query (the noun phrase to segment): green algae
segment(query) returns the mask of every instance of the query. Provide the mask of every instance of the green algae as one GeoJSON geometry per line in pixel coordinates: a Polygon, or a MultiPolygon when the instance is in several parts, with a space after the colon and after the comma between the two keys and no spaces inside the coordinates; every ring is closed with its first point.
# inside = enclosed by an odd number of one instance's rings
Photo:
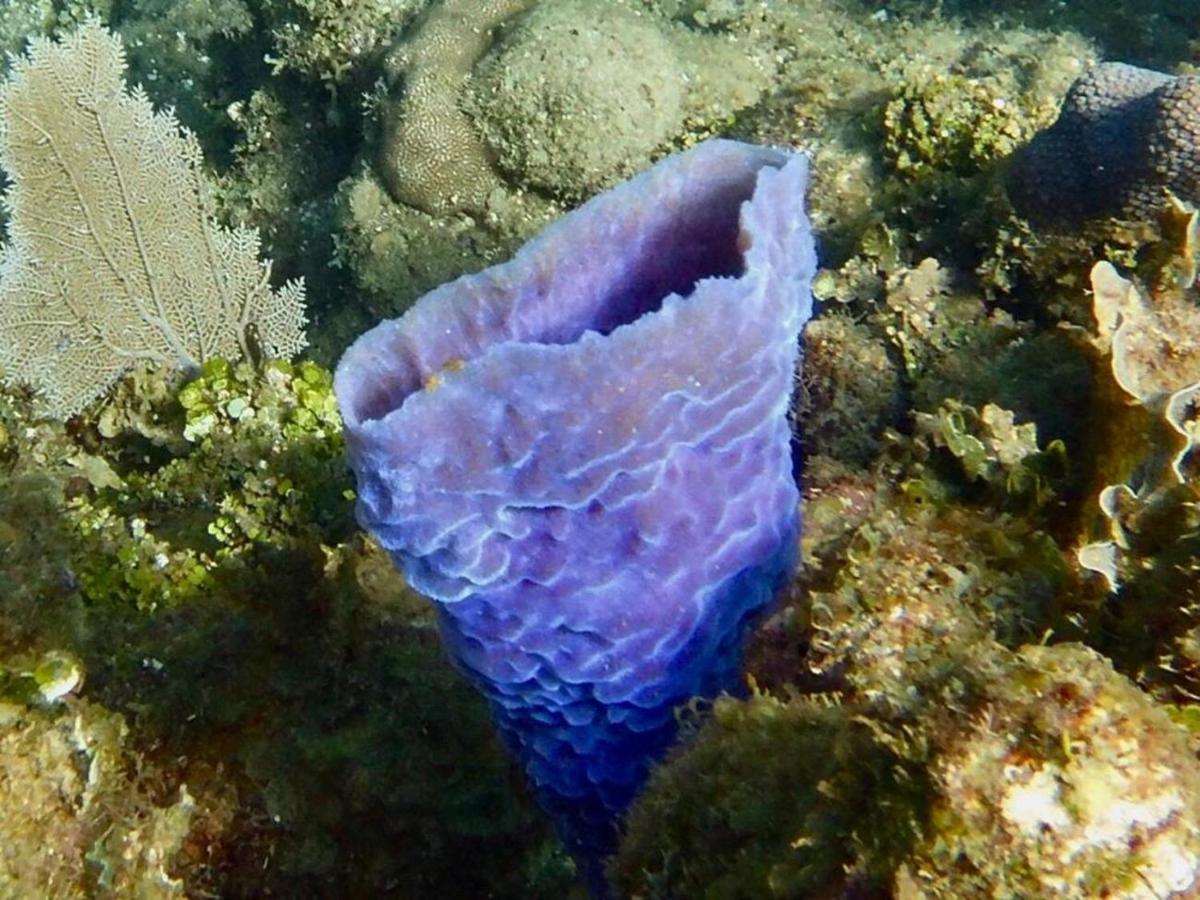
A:
{"type": "MultiPolygon", "coordinates": [[[[342,460],[341,432],[328,371],[312,363],[267,362],[262,368],[214,360],[191,382],[165,390],[150,404],[135,385],[164,385],[154,372],[133,376],[117,394],[142,401],[121,415],[99,409],[67,428],[34,421],[14,402],[7,421],[6,467],[13,475],[0,490],[5,557],[21,567],[3,571],[16,587],[2,598],[5,656],[0,679],[6,700],[39,703],[83,688],[90,702],[128,711],[134,721],[126,741],[152,755],[165,783],[190,785],[189,809],[204,831],[205,850],[173,870],[182,890],[211,884],[216,872],[233,864],[239,890],[310,894],[335,881],[361,893],[392,883],[414,892],[495,888],[512,894],[554,896],[571,873],[544,827],[535,826],[530,802],[514,792],[485,707],[442,658],[425,611],[376,549],[354,534],[351,515],[353,491],[342,460]],[[273,867],[227,862],[243,844],[275,860],[273,867]],[[482,852],[495,862],[464,875],[455,860],[482,852]],[[528,852],[531,882],[508,858],[528,852]]],[[[84,851],[71,863],[102,878],[109,858],[84,851]]]]}

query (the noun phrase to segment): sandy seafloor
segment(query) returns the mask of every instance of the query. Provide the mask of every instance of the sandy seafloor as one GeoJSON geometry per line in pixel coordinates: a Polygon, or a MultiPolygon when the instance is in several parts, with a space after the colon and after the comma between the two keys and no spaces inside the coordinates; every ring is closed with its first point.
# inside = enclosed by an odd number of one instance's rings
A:
{"type": "Polygon", "coordinates": [[[0,167],[7,177],[6,248],[0,268],[0,834],[0,898],[103,897],[555,898],[584,896],[572,863],[493,732],[486,705],[444,658],[433,613],[357,524],[330,370],[353,338],[443,283],[505,260],[553,220],[668,155],[715,135],[805,151],[813,162],[808,201],[820,264],[792,408],[804,527],[795,575],[747,640],[745,695],[680,711],[681,739],[630,812],[608,873],[614,896],[646,898],[1200,898],[1200,295],[1195,291],[1200,144],[1200,6],[1166,0],[990,3],[822,0],[0,0],[0,46],[9,54],[0,102],[0,167]],[[143,337],[152,282],[174,315],[230,325],[211,298],[216,270],[258,283],[256,253],[272,267],[254,302],[280,316],[183,349],[143,337]],[[1146,73],[1096,89],[1105,123],[1028,165],[1025,148],[1054,123],[1070,86],[1097,64],[1116,61],[1172,77],[1139,105],[1117,94],[1146,73]],[[104,26],[125,49],[62,57],[61,68],[16,62],[104,26]],[[230,226],[253,229],[219,266],[195,248],[230,226]],[[105,87],[137,116],[88,119],[105,87]]]}

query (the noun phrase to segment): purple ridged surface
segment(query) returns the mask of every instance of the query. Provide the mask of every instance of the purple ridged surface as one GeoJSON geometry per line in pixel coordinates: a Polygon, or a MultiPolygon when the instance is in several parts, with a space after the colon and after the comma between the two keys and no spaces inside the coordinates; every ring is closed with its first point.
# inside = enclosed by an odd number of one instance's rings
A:
{"type": "Polygon", "coordinates": [[[808,161],[800,155],[715,139],[662,162],[560,219],[507,263],[445,285],[425,296],[400,319],[384,322],[358,339],[340,362],[335,383],[358,487],[358,516],[418,589],[437,604],[449,653],[490,699],[497,722],[572,851],[587,863],[612,852],[617,820],[673,737],[675,705],[737,687],[744,626],[770,599],[792,565],[799,524],[787,415],[801,327],[810,315],[814,249],[804,203],[808,161]]]}

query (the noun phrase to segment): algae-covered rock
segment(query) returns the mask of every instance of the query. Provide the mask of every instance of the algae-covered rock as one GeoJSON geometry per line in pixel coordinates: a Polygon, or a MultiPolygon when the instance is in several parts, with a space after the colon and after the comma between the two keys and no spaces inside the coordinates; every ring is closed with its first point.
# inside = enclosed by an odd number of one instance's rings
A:
{"type": "Polygon", "coordinates": [[[1200,887],[1200,764],[1190,752],[1184,731],[1097,653],[1076,645],[1025,648],[1013,662],[1007,678],[992,685],[988,698],[940,754],[930,769],[935,793],[926,834],[897,877],[896,896],[902,900],[1009,896],[1112,897],[1152,899],[1193,896],[1200,887]]]}
{"type": "Polygon", "coordinates": [[[671,139],[683,124],[685,89],[681,65],[669,40],[656,19],[611,3],[597,16],[597,5],[583,0],[539,4],[511,28],[478,67],[471,84],[484,140],[496,155],[499,165],[520,183],[572,198],[587,196],[644,166],[651,153],[671,139]]]}
{"type": "Polygon", "coordinates": [[[0,700],[0,896],[15,897],[81,898],[98,896],[181,897],[189,895],[184,844],[197,824],[197,803],[183,784],[173,798],[157,804],[131,773],[136,771],[127,744],[128,733],[124,718],[86,701],[76,701],[66,708],[44,710],[0,700]]]}
{"type": "Polygon", "coordinates": [[[1066,447],[1061,439],[1052,440],[1043,446],[1039,444],[1036,423],[1030,422],[1018,423],[1013,412],[990,402],[977,409],[954,400],[945,400],[935,413],[914,412],[916,431],[933,447],[945,450],[961,464],[963,474],[973,483],[982,483],[990,495],[1006,506],[1036,509],[1046,504],[1069,469],[1066,447]]]}
{"type": "MultiPolygon", "coordinates": [[[[969,688],[981,646],[997,635],[1012,645],[1037,635],[1041,626],[1056,620],[1058,597],[1067,573],[1064,563],[1049,537],[1017,518],[982,516],[959,508],[940,513],[931,509],[907,515],[886,509],[857,530],[845,554],[845,565],[829,587],[810,591],[805,607],[812,632],[806,665],[812,672],[837,674],[862,698],[905,717],[920,718],[969,688]]],[[[924,486],[912,481],[904,487],[923,504],[924,486]]]]}
{"type": "Polygon", "coordinates": [[[810,323],[805,332],[805,354],[802,378],[804,387],[798,412],[802,418],[806,454],[824,454],[849,463],[864,463],[873,457],[879,446],[879,438],[883,428],[895,422],[902,407],[900,376],[897,364],[888,353],[885,343],[867,326],[844,316],[826,315],[810,323]]]}
{"type": "MultiPolygon", "coordinates": [[[[341,466],[340,423],[332,397],[329,374],[312,363],[268,363],[260,377],[250,365],[214,360],[205,365],[201,377],[187,384],[178,395],[183,417],[175,426],[190,449],[151,471],[134,468],[93,496],[79,495],[70,503],[70,516],[88,549],[74,564],[74,573],[91,602],[154,608],[186,602],[189,597],[214,591],[223,571],[253,566],[263,553],[307,545],[314,551],[321,537],[348,528],[350,486],[341,466]]],[[[114,461],[122,470],[130,462],[117,457],[114,461]]]]}
{"type": "Polygon", "coordinates": [[[895,170],[905,178],[915,178],[941,171],[967,176],[995,166],[1031,137],[1039,121],[1047,116],[1044,109],[1022,107],[1036,96],[1022,89],[1014,69],[1000,69],[1001,75],[963,72],[927,71],[910,73],[884,111],[884,154],[895,170]]]}
{"type": "Polygon", "coordinates": [[[696,738],[657,770],[628,819],[625,837],[609,873],[623,896],[660,900],[678,897],[748,900],[845,895],[852,885],[879,887],[919,829],[923,785],[873,733],[869,724],[835,702],[796,697],[784,699],[758,693],[748,700],[720,699],[696,738]]]}
{"type": "Polygon", "coordinates": [[[502,199],[491,208],[496,217],[487,227],[466,216],[435,218],[393,198],[373,171],[364,171],[344,181],[336,197],[339,234],[336,239],[334,264],[348,272],[358,290],[359,303],[331,309],[323,322],[321,344],[332,348],[334,357],[360,333],[380,319],[400,316],[419,296],[463,274],[508,257],[521,243],[553,218],[554,208],[538,203],[531,197],[502,199]]]}
{"type": "Polygon", "coordinates": [[[426,0],[291,0],[268,0],[263,5],[280,54],[272,62],[277,71],[292,70],[335,85],[347,81],[403,29],[426,4],[426,0]]]}
{"type": "Polygon", "coordinates": [[[967,678],[970,688],[941,696],[941,703],[918,720],[895,719],[872,702],[862,705],[854,691],[831,701],[792,695],[786,701],[758,693],[745,701],[721,699],[695,739],[663,764],[629,817],[624,844],[611,870],[615,881],[629,896],[741,898],[832,896],[894,896],[905,899],[1045,896],[1158,898],[1191,896],[1200,876],[1200,769],[1182,728],[1093,651],[1077,645],[1031,646],[1014,653],[977,638],[969,667],[945,658],[948,675],[967,678]]]}

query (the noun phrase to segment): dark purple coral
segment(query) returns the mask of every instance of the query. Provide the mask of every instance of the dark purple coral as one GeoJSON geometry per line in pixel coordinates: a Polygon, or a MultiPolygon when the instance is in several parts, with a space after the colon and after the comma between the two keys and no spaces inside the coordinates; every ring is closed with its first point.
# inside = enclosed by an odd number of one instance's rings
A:
{"type": "Polygon", "coordinates": [[[792,565],[799,526],[787,414],[802,324],[810,316],[814,248],[804,204],[808,162],[801,156],[728,141],[710,141],[661,163],[563,218],[506,263],[434,290],[399,320],[384,322],[355,342],[337,368],[336,388],[359,492],[358,517],[438,609],[448,651],[491,701],[496,720],[566,841],[598,882],[599,861],[615,847],[615,824],[673,738],[677,704],[737,688],[744,626],[769,600],[792,565]]]}
{"type": "Polygon", "coordinates": [[[1092,68],[1071,85],[1055,125],[1039,134],[1016,157],[1010,179],[1010,194],[1019,212],[1039,222],[1072,224],[1108,216],[1136,219],[1150,217],[1164,205],[1168,190],[1187,202],[1200,203],[1200,76],[1172,76],[1120,63],[1103,63],[1092,68]]]}

